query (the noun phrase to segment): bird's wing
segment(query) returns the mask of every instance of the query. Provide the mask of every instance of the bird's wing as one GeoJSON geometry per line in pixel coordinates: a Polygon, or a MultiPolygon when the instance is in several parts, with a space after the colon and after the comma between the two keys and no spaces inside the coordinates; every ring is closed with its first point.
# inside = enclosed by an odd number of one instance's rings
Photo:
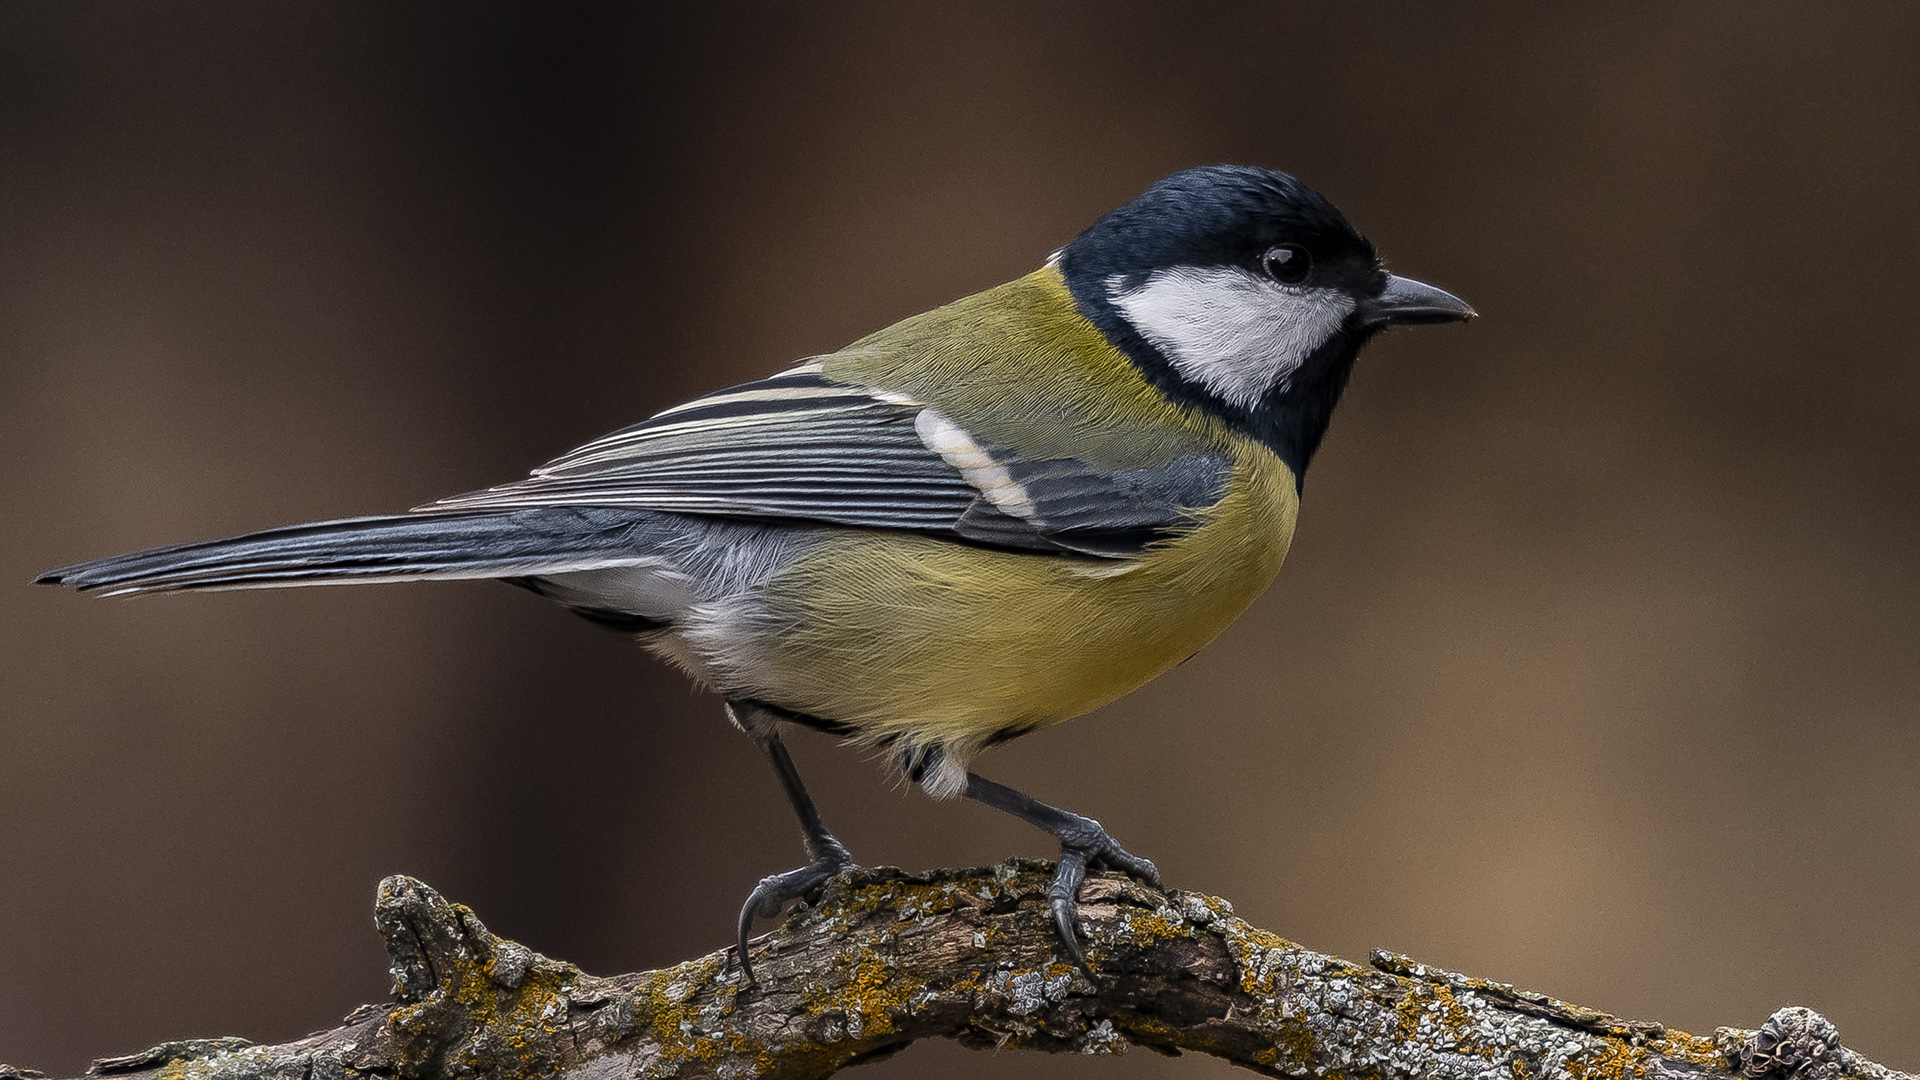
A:
{"type": "Polygon", "coordinates": [[[982,444],[947,416],[906,396],[827,380],[810,364],[770,378],[704,396],[582,446],[535,470],[528,479],[419,506],[422,513],[562,506],[619,506],[698,514],[787,519],[932,533],[992,547],[1125,558],[1196,523],[1195,513],[1218,500],[1232,467],[1225,455],[1201,450],[1156,468],[1103,470],[1073,459],[1026,460],[1002,447],[982,444]]]}

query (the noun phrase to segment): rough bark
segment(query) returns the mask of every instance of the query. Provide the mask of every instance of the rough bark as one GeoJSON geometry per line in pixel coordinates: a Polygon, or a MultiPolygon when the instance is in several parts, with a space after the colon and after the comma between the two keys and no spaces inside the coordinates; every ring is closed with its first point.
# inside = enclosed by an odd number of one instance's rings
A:
{"type": "MultiPolygon", "coordinates": [[[[758,986],[748,984],[725,951],[654,971],[600,978],[490,934],[472,912],[408,877],[381,883],[375,918],[392,960],[394,1001],[355,1009],[339,1026],[292,1043],[258,1047],[236,1038],[179,1041],[95,1064],[88,1075],[176,1080],[330,1080],[371,1074],[402,1077],[815,1078],[896,1053],[918,1039],[944,1036],[977,1048],[1106,1054],[1137,1046],[1165,1053],[1200,1051],[1267,1075],[1504,1080],[1913,1080],[1841,1048],[1831,1025],[1808,1009],[1784,1008],[1757,1031],[1723,1028],[1707,1038],[1606,1014],[1376,951],[1368,968],[1306,949],[1236,918],[1226,901],[1194,893],[1160,893],[1113,876],[1088,879],[1080,908],[1097,979],[1091,982],[1063,960],[1044,902],[1051,864],[1017,861],[990,868],[911,875],[890,869],[851,870],[830,881],[819,901],[755,943],[758,986]]],[[[0,1080],[37,1074],[0,1065],[0,1080]]]]}

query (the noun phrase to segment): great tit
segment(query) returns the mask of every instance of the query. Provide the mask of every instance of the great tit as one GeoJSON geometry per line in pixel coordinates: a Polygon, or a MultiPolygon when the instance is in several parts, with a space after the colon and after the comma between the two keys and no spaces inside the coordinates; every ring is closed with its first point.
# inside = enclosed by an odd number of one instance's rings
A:
{"type": "Polygon", "coordinates": [[[403,514],[322,522],[114,556],[51,571],[36,580],[109,595],[438,579],[504,579],[638,639],[723,697],[727,714],[768,756],[803,827],[809,863],[758,882],[735,924],[741,965],[751,980],[748,929],[854,862],[816,811],[780,738],[783,724],[799,724],[877,748],[935,799],[963,795],[1010,813],[1058,837],[1062,852],[1049,900],[1067,954],[1087,971],[1075,928],[1077,888],[1089,866],[1159,884],[1154,864],[1125,850],[1095,820],[1052,807],[969,771],[982,749],[1110,703],[1187,658],[1213,639],[1271,583],[1290,545],[1304,473],[1363,345],[1388,325],[1466,320],[1475,312],[1451,293],[1386,271],[1374,249],[1330,202],[1289,175],[1256,167],[1212,166],[1176,173],[1097,221],[1029,275],[898,323],[772,376],[701,397],[579,447],[515,482],[430,503],[403,514]]]}

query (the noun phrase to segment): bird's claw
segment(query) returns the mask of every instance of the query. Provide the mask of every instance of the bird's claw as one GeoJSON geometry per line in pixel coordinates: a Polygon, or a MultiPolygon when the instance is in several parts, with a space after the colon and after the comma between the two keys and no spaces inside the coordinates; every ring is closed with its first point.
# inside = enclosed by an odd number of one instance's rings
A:
{"type": "Polygon", "coordinates": [[[1151,861],[1128,852],[1093,819],[1083,817],[1061,833],[1062,849],[1057,871],[1049,890],[1049,902],[1060,937],[1074,965],[1091,981],[1094,977],[1078,938],[1077,923],[1077,893],[1088,869],[1121,872],[1157,890],[1162,887],[1159,872],[1151,861]]]}
{"type": "Polygon", "coordinates": [[[739,961],[748,983],[757,983],[749,958],[748,939],[754,919],[776,917],[788,902],[805,898],[832,876],[855,865],[846,849],[828,836],[829,843],[822,846],[808,865],[762,878],[749,895],[741,910],[737,926],[737,945],[739,961]]]}

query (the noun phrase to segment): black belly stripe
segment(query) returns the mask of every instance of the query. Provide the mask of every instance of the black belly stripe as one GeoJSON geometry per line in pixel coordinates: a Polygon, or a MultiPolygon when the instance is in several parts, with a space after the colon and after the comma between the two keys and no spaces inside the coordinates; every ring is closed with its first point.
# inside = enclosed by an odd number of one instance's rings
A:
{"type": "Polygon", "coordinates": [[[746,699],[743,703],[763,710],[774,715],[779,720],[798,724],[830,735],[843,736],[852,734],[854,729],[846,723],[794,711],[757,699],[746,699]]]}

